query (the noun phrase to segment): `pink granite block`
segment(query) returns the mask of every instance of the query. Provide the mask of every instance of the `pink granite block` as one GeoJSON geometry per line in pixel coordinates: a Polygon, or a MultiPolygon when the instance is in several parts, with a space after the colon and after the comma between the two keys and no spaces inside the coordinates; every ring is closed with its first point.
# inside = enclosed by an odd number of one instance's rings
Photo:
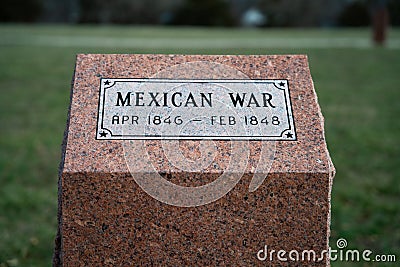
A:
{"type": "MultiPolygon", "coordinates": [[[[59,225],[54,258],[54,266],[300,266],[330,266],[326,256],[320,261],[279,261],[276,254],[261,261],[257,255],[266,246],[271,250],[300,251],[313,250],[318,254],[328,249],[330,218],[330,194],[335,171],[328,152],[324,135],[324,123],[313,86],[306,55],[256,56],[144,55],[120,55],[82,54],[77,56],[68,121],[63,147],[59,181],[59,225]],[[189,62],[213,62],[236,70],[253,80],[277,79],[286,80],[289,85],[291,105],[295,127],[295,139],[274,141],[257,139],[249,141],[247,161],[243,169],[243,176],[227,194],[208,204],[186,207],[167,204],[152,197],[142,189],[133,177],[141,172],[133,172],[125,155],[136,158],[136,168],[145,169],[149,161],[163,178],[175,184],[187,187],[194,187],[209,184],[225,172],[232,158],[242,157],[232,152],[232,140],[215,140],[216,154],[211,163],[201,171],[190,171],[177,168],[164,153],[161,139],[149,140],[133,143],[144,147],[132,147],[126,152],[126,140],[99,139],[98,125],[100,85],[103,80],[116,78],[137,79],[160,77],[156,75],[170,67],[189,62]],[[274,151],[267,177],[254,192],[249,192],[249,186],[257,169],[261,155],[260,147],[274,142],[274,151]],[[148,156],[143,155],[141,151],[146,151],[148,156]]],[[[198,160],[201,155],[200,140],[180,140],[176,149],[193,162],[193,170],[197,170],[200,165],[198,160]]],[[[223,78],[225,74],[214,69],[205,78],[223,78]]],[[[188,71],[186,79],[201,78],[198,73],[188,71]]],[[[167,73],[160,78],[169,78],[167,73]]],[[[209,194],[220,194],[217,190],[209,194]]]]}

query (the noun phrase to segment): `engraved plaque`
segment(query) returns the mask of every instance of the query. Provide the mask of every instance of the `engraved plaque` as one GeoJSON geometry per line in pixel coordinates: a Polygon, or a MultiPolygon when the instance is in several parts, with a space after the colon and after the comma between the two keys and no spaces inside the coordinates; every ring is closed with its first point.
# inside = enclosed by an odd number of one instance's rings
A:
{"type": "Polygon", "coordinates": [[[289,84],[287,80],[181,80],[159,79],[129,79],[101,78],[96,139],[100,140],[127,139],[188,139],[199,140],[203,139],[226,140],[296,140],[296,133],[289,92],[289,84]]]}

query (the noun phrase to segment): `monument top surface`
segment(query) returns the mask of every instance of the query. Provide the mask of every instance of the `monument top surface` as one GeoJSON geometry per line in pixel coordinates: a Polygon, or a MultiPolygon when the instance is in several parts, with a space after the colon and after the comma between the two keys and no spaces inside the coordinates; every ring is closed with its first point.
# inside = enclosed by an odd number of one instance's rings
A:
{"type": "Polygon", "coordinates": [[[323,120],[314,90],[306,55],[253,56],[183,55],[129,55],[79,54],[77,59],[73,84],[63,172],[99,172],[110,173],[145,172],[149,163],[160,173],[188,172],[215,173],[227,172],[262,173],[281,173],[334,172],[325,142],[323,120]]]}

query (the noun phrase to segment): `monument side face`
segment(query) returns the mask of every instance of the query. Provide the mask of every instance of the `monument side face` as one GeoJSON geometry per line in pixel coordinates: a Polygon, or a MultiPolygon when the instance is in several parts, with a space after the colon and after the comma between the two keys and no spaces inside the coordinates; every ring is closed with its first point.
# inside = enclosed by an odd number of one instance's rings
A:
{"type": "Polygon", "coordinates": [[[275,266],[305,264],[311,266],[328,266],[329,262],[325,253],[328,248],[330,213],[330,195],[334,171],[325,142],[323,120],[314,89],[306,56],[298,55],[282,56],[116,55],[78,55],[73,84],[69,118],[64,144],[59,186],[59,234],[54,260],[55,266],[183,266],[275,266]],[[286,255],[276,255],[279,250],[285,251],[286,255]]]}

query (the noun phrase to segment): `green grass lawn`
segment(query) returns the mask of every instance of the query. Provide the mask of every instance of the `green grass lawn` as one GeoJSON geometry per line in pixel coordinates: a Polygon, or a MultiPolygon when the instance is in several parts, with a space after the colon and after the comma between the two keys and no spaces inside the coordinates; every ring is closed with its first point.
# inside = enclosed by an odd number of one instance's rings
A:
{"type": "MultiPolygon", "coordinates": [[[[400,30],[391,30],[388,48],[374,47],[369,44],[370,34],[368,30],[256,30],[126,27],[104,27],[28,26],[2,25],[0,29],[0,242],[0,266],[50,266],[56,229],[57,195],[57,171],[60,158],[60,150],[69,102],[69,92],[76,53],[176,53],[201,54],[305,54],[309,56],[311,70],[322,110],[326,120],[326,132],[329,149],[337,170],[332,195],[332,221],[331,247],[335,248],[336,240],[341,237],[347,239],[349,249],[369,249],[378,254],[396,254],[400,262],[400,146],[398,141],[400,134],[400,121],[397,117],[400,113],[400,30]]],[[[336,262],[332,266],[345,266],[344,262],[336,262]]]]}

